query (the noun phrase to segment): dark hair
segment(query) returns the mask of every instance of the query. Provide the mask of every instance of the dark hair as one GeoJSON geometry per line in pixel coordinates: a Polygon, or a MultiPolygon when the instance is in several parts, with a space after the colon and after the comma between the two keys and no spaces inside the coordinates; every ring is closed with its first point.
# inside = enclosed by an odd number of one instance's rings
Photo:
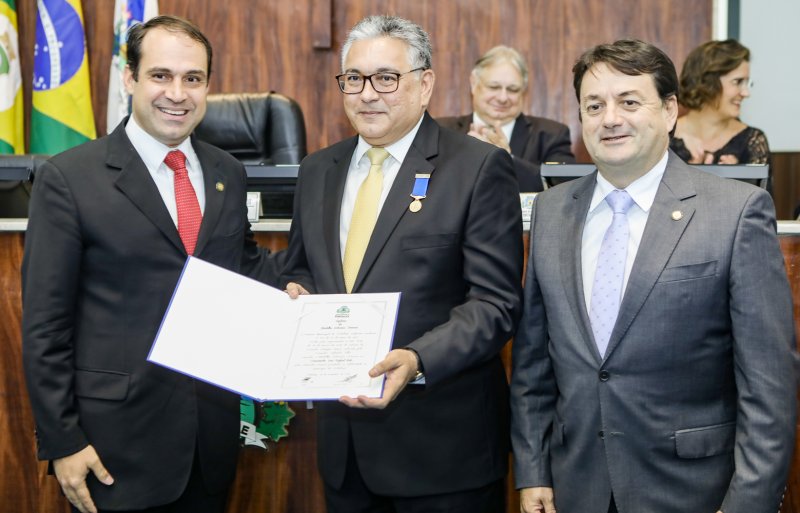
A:
{"type": "Polygon", "coordinates": [[[679,103],[689,109],[697,110],[717,99],[722,91],[720,77],[734,70],[750,58],[750,51],[733,38],[723,41],[709,41],[692,50],[684,63],[680,77],[680,86],[679,103]]]}
{"type": "Polygon", "coordinates": [[[576,62],[572,69],[574,75],[573,82],[577,99],[580,104],[580,90],[584,74],[597,64],[603,63],[626,75],[635,76],[648,74],[652,76],[657,91],[661,100],[665,101],[678,93],[678,79],[674,64],[665,53],[653,45],[639,40],[620,40],[610,44],[598,45],[584,52],[576,62]]]}
{"type": "Polygon", "coordinates": [[[127,65],[131,70],[134,80],[138,80],[138,74],[141,57],[141,46],[146,33],[155,28],[160,28],[172,32],[184,34],[191,39],[200,43],[204,46],[207,56],[207,77],[211,76],[212,50],[210,42],[197,26],[188,20],[180,17],[169,15],[162,15],[153,18],[143,23],[138,23],[129,29],[127,37],[127,65]]]}

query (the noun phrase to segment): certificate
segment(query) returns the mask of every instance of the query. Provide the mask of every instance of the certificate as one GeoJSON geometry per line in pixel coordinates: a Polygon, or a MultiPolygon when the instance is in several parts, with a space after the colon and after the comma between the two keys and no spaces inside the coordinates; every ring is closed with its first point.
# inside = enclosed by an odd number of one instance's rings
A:
{"type": "Polygon", "coordinates": [[[337,399],[341,396],[381,397],[384,377],[370,378],[367,372],[391,350],[400,293],[366,294],[305,295],[293,301],[282,291],[193,257],[189,257],[148,357],[149,361],[258,400],[304,400],[337,399]]]}

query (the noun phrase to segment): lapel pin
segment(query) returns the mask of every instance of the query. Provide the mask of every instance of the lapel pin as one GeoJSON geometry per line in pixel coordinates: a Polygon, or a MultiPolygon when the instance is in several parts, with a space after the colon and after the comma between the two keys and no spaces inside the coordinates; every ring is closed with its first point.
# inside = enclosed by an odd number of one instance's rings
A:
{"type": "Polygon", "coordinates": [[[675,210],[677,211],[673,211],[671,215],[671,218],[675,221],[681,220],[683,216],[683,213],[679,210],[675,210]]]}
{"type": "Polygon", "coordinates": [[[223,183],[221,182],[217,182],[215,188],[216,186],[216,190],[220,192],[223,192],[225,187],[223,183]]]}

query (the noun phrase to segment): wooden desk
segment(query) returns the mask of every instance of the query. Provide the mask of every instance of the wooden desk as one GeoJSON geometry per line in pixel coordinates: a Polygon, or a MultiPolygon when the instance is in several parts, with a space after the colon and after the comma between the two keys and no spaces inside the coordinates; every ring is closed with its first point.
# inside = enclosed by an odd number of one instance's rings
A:
{"type": "MultiPolygon", "coordinates": [[[[69,513],[67,502],[61,495],[54,477],[46,476],[46,465],[36,460],[33,432],[33,419],[25,390],[21,361],[21,307],[20,272],[26,224],[24,220],[0,220],[0,370],[0,503],[2,510],[17,513],[69,513]]],[[[290,435],[267,452],[249,447],[242,450],[237,477],[227,509],[231,513],[321,513],[325,511],[321,482],[316,470],[316,422],[313,410],[307,410],[304,403],[291,403],[296,415],[289,428],[290,435]]],[[[793,291],[796,332],[800,341],[800,223],[780,222],[779,227],[780,241],[793,291]]],[[[287,242],[288,221],[258,224],[254,227],[260,244],[275,250],[285,247],[287,242]]],[[[800,446],[796,448],[782,513],[800,513],[800,446]]],[[[509,483],[508,513],[518,511],[517,495],[509,483]]],[[[508,362],[510,344],[504,351],[504,359],[508,362]]]]}

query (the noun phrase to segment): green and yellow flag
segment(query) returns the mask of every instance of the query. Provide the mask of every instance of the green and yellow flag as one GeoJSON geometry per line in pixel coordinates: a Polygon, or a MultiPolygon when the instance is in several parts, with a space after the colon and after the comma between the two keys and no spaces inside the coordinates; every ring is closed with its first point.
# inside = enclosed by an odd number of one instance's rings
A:
{"type": "Polygon", "coordinates": [[[34,52],[33,106],[31,117],[31,152],[52,155],[95,138],[96,134],[91,99],[89,70],[80,0],[37,0],[38,11],[34,52]]]}
{"type": "Polygon", "coordinates": [[[21,154],[25,153],[24,142],[22,85],[19,57],[16,8],[14,0],[0,0],[0,153],[21,154]]]}

